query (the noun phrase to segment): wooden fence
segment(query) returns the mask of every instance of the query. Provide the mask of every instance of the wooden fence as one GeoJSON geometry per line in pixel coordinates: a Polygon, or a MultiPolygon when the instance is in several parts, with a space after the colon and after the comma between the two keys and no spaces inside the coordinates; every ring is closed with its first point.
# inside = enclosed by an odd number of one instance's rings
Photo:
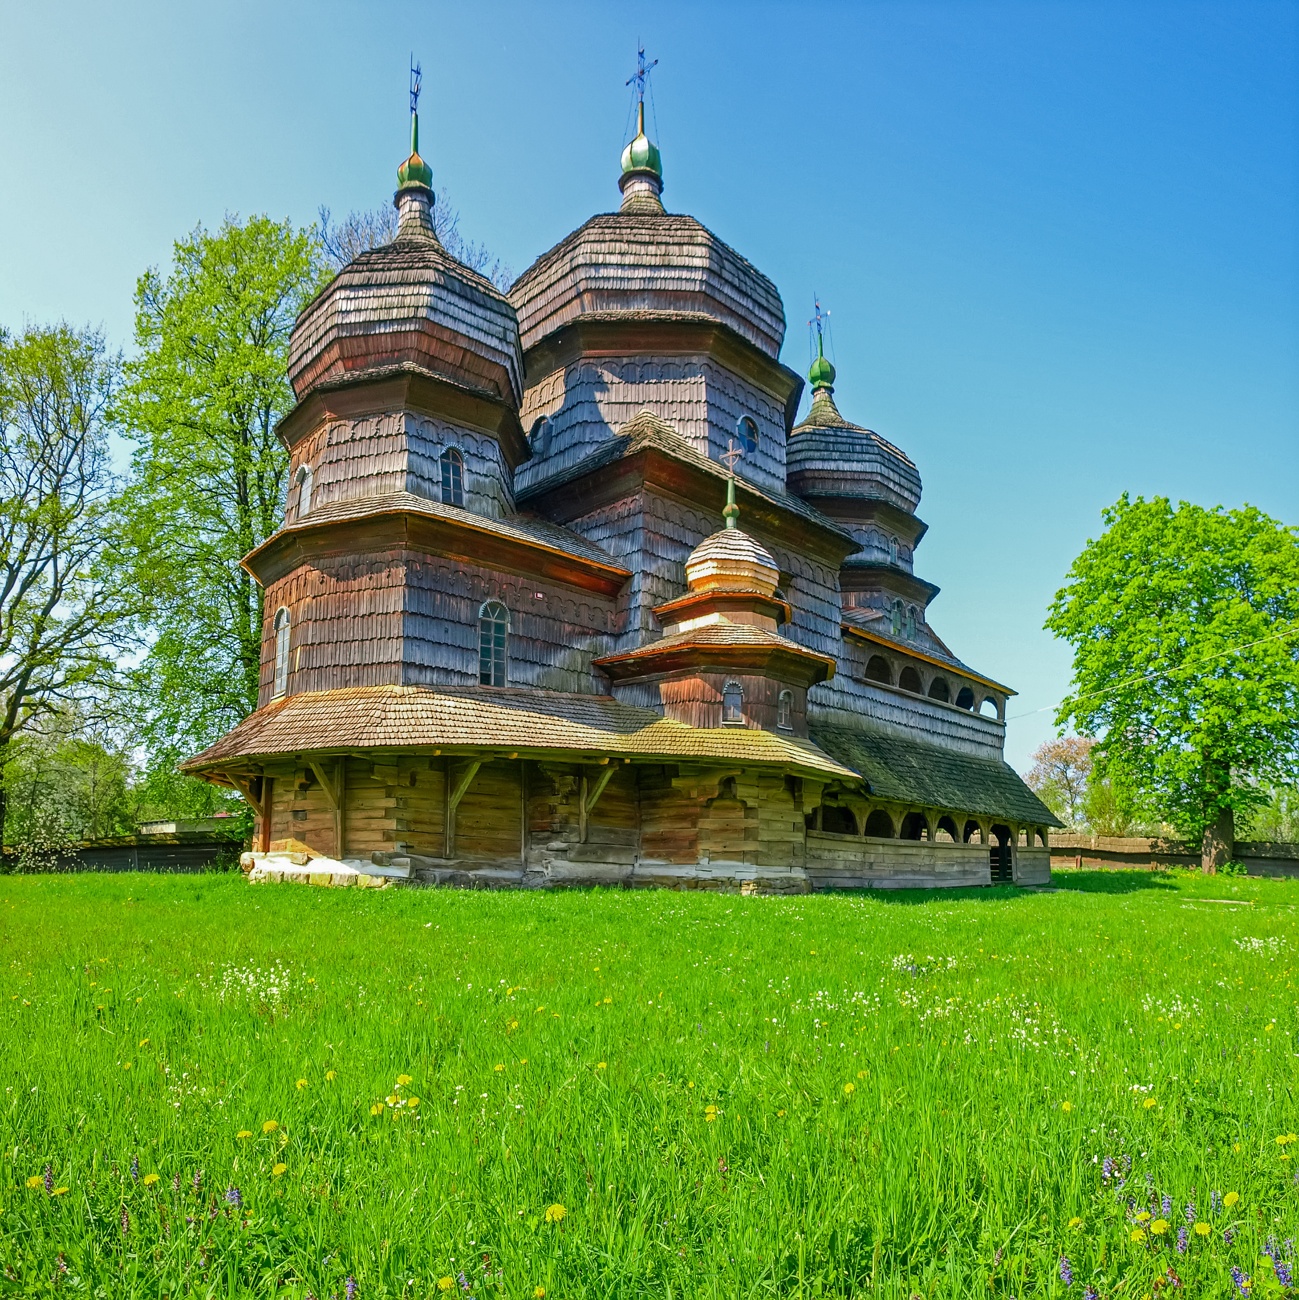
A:
{"type": "MultiPolygon", "coordinates": [[[[1173,866],[1199,867],[1201,860],[1199,851],[1177,841],[1138,837],[1110,837],[1057,833],[1051,836],[1050,848],[1052,869],[1072,867],[1162,869],[1173,866]]],[[[1243,864],[1248,874],[1262,876],[1299,876],[1299,844],[1236,841],[1232,859],[1243,864]]]]}

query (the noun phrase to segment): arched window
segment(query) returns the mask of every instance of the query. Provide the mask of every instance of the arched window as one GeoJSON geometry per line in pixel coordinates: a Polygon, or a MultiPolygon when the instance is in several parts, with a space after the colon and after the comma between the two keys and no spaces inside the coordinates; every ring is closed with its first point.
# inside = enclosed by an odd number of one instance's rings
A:
{"type": "Polygon", "coordinates": [[[959,842],[960,836],[954,819],[949,816],[940,817],[937,827],[937,840],[947,842],[959,842]]]}
{"type": "Polygon", "coordinates": [[[975,707],[975,696],[973,690],[968,686],[962,688],[957,695],[955,703],[959,707],[963,709],[973,711],[975,707]]]}
{"type": "Polygon", "coordinates": [[[501,686],[506,684],[507,643],[509,627],[509,614],[504,605],[497,601],[488,601],[481,608],[479,614],[480,646],[480,685],[501,686]]]}
{"type": "Polygon", "coordinates": [[[892,685],[892,674],[888,663],[882,656],[873,655],[868,662],[865,671],[865,675],[868,680],[880,682],[892,685]]]}
{"type": "Polygon", "coordinates": [[[757,450],[759,441],[759,431],[756,421],[748,415],[744,415],[737,420],[736,431],[737,439],[745,452],[751,454],[757,450]]]}
{"type": "Polygon", "coordinates": [[[789,690],[782,690],[778,695],[776,725],[779,729],[792,729],[793,693],[789,690]]]}
{"type": "Polygon", "coordinates": [[[928,823],[923,814],[918,812],[912,812],[907,814],[902,823],[900,838],[910,840],[920,841],[928,838],[928,823]]]}
{"type": "Polygon", "coordinates": [[[906,611],[904,634],[907,640],[914,640],[916,636],[917,620],[917,612],[915,606],[909,606],[906,611]]]}
{"type": "Polygon", "coordinates": [[[931,698],[944,702],[950,702],[950,690],[946,679],[941,677],[935,677],[931,684],[928,693],[931,698]]]}
{"type": "Polygon", "coordinates": [[[899,677],[898,685],[903,690],[916,694],[922,694],[923,690],[921,680],[918,673],[915,669],[908,666],[903,669],[899,677]]]}
{"type": "Polygon", "coordinates": [[[722,724],[739,724],[744,722],[743,707],[743,691],[739,682],[732,680],[725,683],[722,695],[722,724]]]}
{"type": "Polygon", "coordinates": [[[312,504],[313,472],[310,465],[304,464],[297,469],[294,479],[298,492],[296,512],[296,518],[300,519],[309,513],[312,504]]]}
{"type": "Polygon", "coordinates": [[[820,829],[825,832],[840,834],[857,835],[857,828],[855,816],[849,808],[831,804],[822,804],[821,809],[821,824],[820,829]]]}
{"type": "Polygon", "coordinates": [[[462,453],[457,448],[448,448],[442,452],[440,459],[441,479],[441,494],[443,504],[464,508],[464,466],[462,453]]]}
{"type": "Polygon", "coordinates": [[[903,631],[904,619],[904,610],[903,603],[900,599],[893,602],[891,613],[891,631],[893,636],[901,636],[903,631]]]}
{"type": "Polygon", "coordinates": [[[980,705],[979,710],[980,715],[991,718],[998,718],[998,709],[996,701],[991,697],[986,697],[980,705]]]}
{"type": "Polygon", "coordinates": [[[968,843],[979,839],[981,833],[981,829],[978,823],[974,819],[970,819],[965,822],[963,833],[963,842],[968,843]]]}
{"type": "Polygon", "coordinates": [[[534,456],[544,455],[549,442],[550,432],[550,420],[544,416],[537,419],[532,425],[529,437],[530,448],[534,456]]]}
{"type": "Polygon", "coordinates": [[[899,556],[898,542],[896,538],[890,537],[888,541],[888,548],[890,563],[896,566],[899,556]]]}
{"type": "Polygon", "coordinates": [[[290,613],[287,608],[282,607],[276,613],[274,621],[275,643],[274,696],[283,696],[287,691],[289,666],[291,627],[290,613]]]}
{"type": "Polygon", "coordinates": [[[892,838],[894,834],[894,826],[892,816],[883,809],[875,809],[868,816],[864,830],[864,835],[882,838],[892,838]]]}

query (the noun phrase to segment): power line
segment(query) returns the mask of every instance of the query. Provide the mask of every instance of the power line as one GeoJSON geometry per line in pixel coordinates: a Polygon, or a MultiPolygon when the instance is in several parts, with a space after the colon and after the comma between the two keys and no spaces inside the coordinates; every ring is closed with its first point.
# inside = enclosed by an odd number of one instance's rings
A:
{"type": "MultiPolygon", "coordinates": [[[[1284,639],[1299,633],[1299,627],[1293,627],[1282,632],[1209,655],[1194,663],[1157,671],[1143,676],[1134,677],[1101,690],[1066,699],[1063,703],[1075,705],[1083,701],[1113,693],[1129,686],[1192,670],[1217,658],[1235,654],[1264,643],[1284,639]]],[[[1006,722],[1027,718],[1061,706],[1045,706],[1036,710],[1008,717],[1006,722]]]]}

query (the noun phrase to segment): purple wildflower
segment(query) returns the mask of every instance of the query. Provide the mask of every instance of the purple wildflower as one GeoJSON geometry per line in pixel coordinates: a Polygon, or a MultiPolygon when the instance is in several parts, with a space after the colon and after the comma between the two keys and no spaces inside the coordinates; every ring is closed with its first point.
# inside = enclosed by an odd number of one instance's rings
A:
{"type": "Polygon", "coordinates": [[[133,1181],[139,1182],[139,1164],[138,1155],[133,1154],[130,1165],[130,1173],[133,1181]]]}
{"type": "Polygon", "coordinates": [[[52,1171],[52,1165],[46,1164],[44,1171],[44,1188],[47,1194],[52,1194],[54,1187],[54,1181],[52,1171]]]}
{"type": "Polygon", "coordinates": [[[1211,1192],[1210,1203],[1210,1213],[1217,1213],[1221,1208],[1221,1197],[1219,1192],[1215,1190],[1211,1192]]]}
{"type": "Polygon", "coordinates": [[[1074,1279],[1072,1269],[1066,1255],[1062,1254],[1059,1260],[1059,1271],[1061,1279],[1066,1287],[1072,1287],[1074,1279]]]}
{"type": "Polygon", "coordinates": [[[1197,1216],[1195,1203],[1192,1201],[1188,1201],[1185,1208],[1185,1215],[1187,1223],[1192,1225],[1196,1222],[1197,1216]]]}
{"type": "Polygon", "coordinates": [[[1251,1284],[1250,1278],[1242,1272],[1238,1266],[1233,1265],[1230,1270],[1231,1276],[1241,1296],[1247,1296],[1250,1294],[1251,1284]]]}
{"type": "Polygon", "coordinates": [[[65,1259],[65,1253],[60,1251],[57,1257],[56,1264],[57,1270],[59,1274],[66,1274],[69,1272],[65,1259]]]}
{"type": "Polygon", "coordinates": [[[130,1220],[127,1207],[122,1205],[120,1225],[122,1234],[125,1235],[129,1232],[130,1226],[130,1220]]]}
{"type": "Polygon", "coordinates": [[[1171,1196],[1164,1194],[1161,1200],[1161,1208],[1163,1217],[1167,1218],[1171,1216],[1173,1204],[1171,1196]]]}
{"type": "Polygon", "coordinates": [[[1176,1248],[1179,1253],[1185,1254],[1188,1247],[1188,1232],[1186,1227],[1183,1226],[1179,1228],[1176,1240],[1176,1248]]]}
{"type": "Polygon", "coordinates": [[[192,1189],[196,1194],[200,1192],[203,1178],[203,1171],[200,1167],[195,1173],[192,1180],[192,1189]]]}
{"type": "Polygon", "coordinates": [[[174,1174],[172,1181],[172,1188],[174,1193],[180,1193],[181,1178],[179,1172],[174,1174]]]}
{"type": "Polygon", "coordinates": [[[1235,1236],[1235,1230],[1229,1226],[1228,1228],[1224,1229],[1223,1238],[1224,1245],[1229,1246],[1233,1243],[1235,1236]]]}
{"type": "Polygon", "coordinates": [[[1183,1283],[1180,1277],[1176,1272],[1174,1268],[1170,1265],[1166,1271],[1166,1276],[1171,1284],[1175,1288],[1181,1288],[1183,1283]]]}
{"type": "Polygon", "coordinates": [[[1293,1278],[1291,1266],[1283,1260],[1274,1259],[1274,1271],[1277,1281],[1284,1287],[1289,1287],[1293,1285],[1293,1278]]]}
{"type": "Polygon", "coordinates": [[[353,1276],[349,1275],[346,1279],[345,1284],[345,1290],[346,1300],[355,1300],[358,1290],[358,1286],[353,1276]]]}
{"type": "Polygon", "coordinates": [[[1083,1300],[1099,1300],[1099,1296],[1095,1288],[1089,1284],[1085,1286],[1083,1294],[1083,1300]]]}
{"type": "Polygon", "coordinates": [[[242,1205],[241,1191],[236,1187],[232,1186],[227,1189],[225,1196],[225,1200],[227,1204],[236,1208],[242,1205]]]}
{"type": "Polygon", "coordinates": [[[1277,1242],[1274,1235],[1269,1235],[1262,1249],[1261,1253],[1271,1259],[1274,1263],[1279,1253],[1277,1242]]]}
{"type": "Polygon", "coordinates": [[[1115,1171],[1115,1162],[1112,1157],[1106,1156],[1103,1161],[1102,1168],[1102,1180],[1108,1182],[1114,1177],[1115,1171]]]}

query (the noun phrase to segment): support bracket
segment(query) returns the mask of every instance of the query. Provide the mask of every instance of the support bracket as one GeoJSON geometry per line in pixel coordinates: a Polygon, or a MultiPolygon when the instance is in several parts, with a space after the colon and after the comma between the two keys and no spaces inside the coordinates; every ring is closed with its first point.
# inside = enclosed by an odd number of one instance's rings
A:
{"type": "Polygon", "coordinates": [[[445,818],[445,858],[454,857],[456,813],[459,805],[482,766],[482,760],[471,760],[457,778],[453,778],[453,764],[448,760],[447,769],[447,794],[445,818]]]}
{"type": "Polygon", "coordinates": [[[587,843],[590,815],[606,788],[615,770],[614,764],[607,762],[593,779],[584,772],[581,783],[579,813],[579,842],[587,843]]]}

